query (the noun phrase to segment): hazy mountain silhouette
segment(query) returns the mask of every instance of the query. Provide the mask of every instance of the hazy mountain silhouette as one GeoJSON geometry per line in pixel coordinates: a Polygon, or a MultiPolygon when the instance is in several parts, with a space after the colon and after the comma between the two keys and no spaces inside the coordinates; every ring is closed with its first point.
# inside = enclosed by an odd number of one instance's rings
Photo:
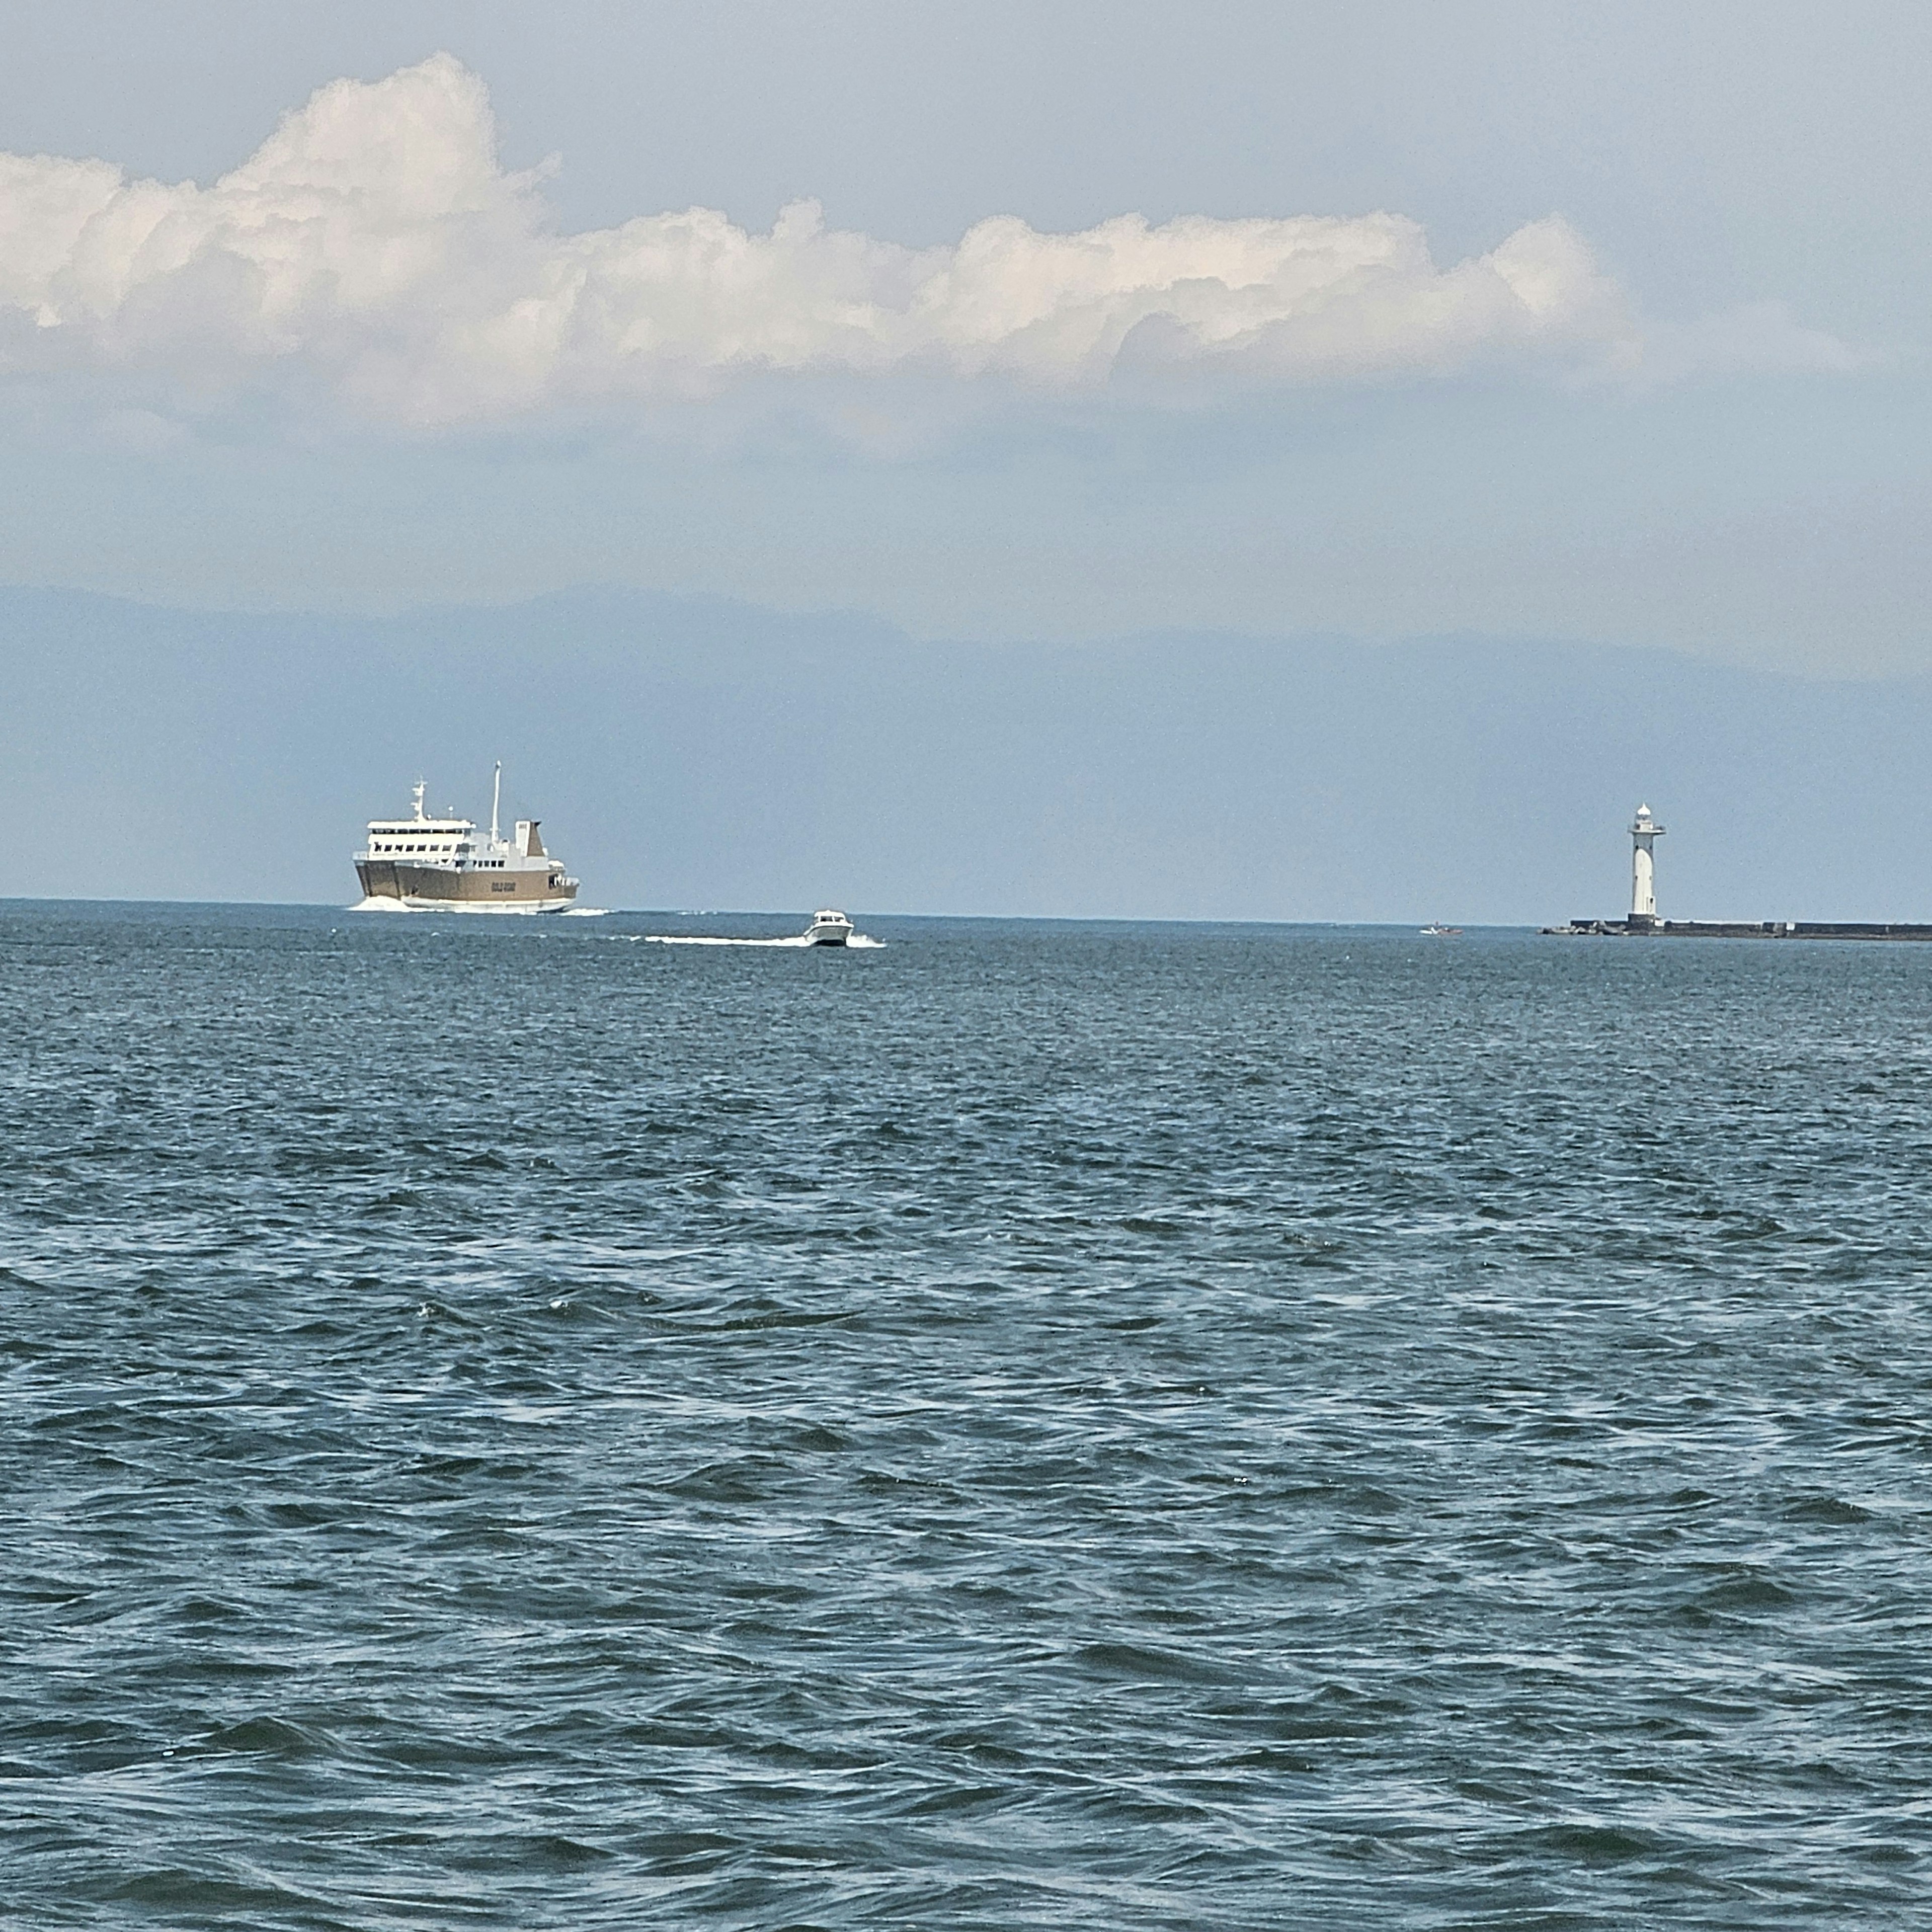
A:
{"type": "Polygon", "coordinates": [[[1119,916],[1528,922],[1624,908],[1630,813],[1642,796],[1670,829],[1659,851],[1659,906],[1669,916],[1932,918],[1932,683],[1815,682],[1640,650],[1448,638],[1378,646],[1336,640],[1156,634],[1085,646],[918,644],[862,617],[783,615],[719,600],[604,591],[562,594],[506,608],[419,610],[392,620],[190,614],[70,592],[0,591],[1,894],[350,901],[350,855],[369,815],[404,808],[412,779],[428,776],[432,803],[487,815],[490,761],[506,761],[506,816],[537,814],[594,904],[1119,916]]]}

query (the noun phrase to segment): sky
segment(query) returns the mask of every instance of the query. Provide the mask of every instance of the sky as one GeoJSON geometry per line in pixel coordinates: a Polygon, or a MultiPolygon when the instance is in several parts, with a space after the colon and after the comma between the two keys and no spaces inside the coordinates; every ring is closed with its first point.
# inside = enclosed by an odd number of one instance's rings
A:
{"type": "Polygon", "coordinates": [[[1170,628],[1382,640],[1446,634],[1643,647],[1818,678],[1932,670],[1928,586],[1932,14],[1908,4],[122,4],[16,2],[0,24],[0,580],[213,610],[381,614],[604,584],[864,616],[926,639],[1077,640],[1170,628]]]}

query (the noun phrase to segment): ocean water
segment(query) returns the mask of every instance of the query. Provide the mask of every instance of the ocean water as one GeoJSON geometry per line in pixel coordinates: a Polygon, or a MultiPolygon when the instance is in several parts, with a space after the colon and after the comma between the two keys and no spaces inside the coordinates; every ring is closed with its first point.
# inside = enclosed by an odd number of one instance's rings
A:
{"type": "Polygon", "coordinates": [[[647,944],[648,934],[784,933],[788,921],[354,920],[335,911],[14,904],[0,908],[0,1916],[8,1925],[290,1928],[1866,1927],[1932,1924],[1932,947],[1560,941],[1518,934],[878,920],[866,952],[647,944]]]}

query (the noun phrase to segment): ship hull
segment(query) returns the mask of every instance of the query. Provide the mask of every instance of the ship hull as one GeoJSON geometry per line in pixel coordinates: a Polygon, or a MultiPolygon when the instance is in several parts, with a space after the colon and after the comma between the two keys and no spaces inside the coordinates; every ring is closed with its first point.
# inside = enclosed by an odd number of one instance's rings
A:
{"type": "Polygon", "coordinates": [[[548,874],[540,872],[454,872],[446,868],[412,866],[387,860],[358,860],[356,868],[366,904],[396,905],[404,910],[487,914],[531,914],[560,912],[569,908],[577,895],[577,881],[568,879],[553,886],[548,874]]]}

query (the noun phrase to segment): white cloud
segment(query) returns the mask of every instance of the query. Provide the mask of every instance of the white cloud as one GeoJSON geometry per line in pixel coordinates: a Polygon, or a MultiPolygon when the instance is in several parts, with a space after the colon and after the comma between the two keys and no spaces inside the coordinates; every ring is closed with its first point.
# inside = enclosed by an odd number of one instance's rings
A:
{"type": "MultiPolygon", "coordinates": [[[[794,204],[763,235],[700,208],[576,235],[556,231],[536,175],[502,171],[485,87],[454,58],[440,55],[374,84],[336,81],[288,116],[254,156],[209,188],[131,180],[107,162],[0,155],[0,372],[122,371],[214,394],[282,380],[323,389],[362,414],[422,426],[504,421],[548,407],[704,396],[745,375],[994,376],[1028,388],[1096,392],[1113,383],[1339,382],[1449,373],[1498,358],[1569,371],[1635,371],[1645,339],[1618,290],[1560,218],[1525,226],[1485,256],[1438,268],[1418,224],[1400,216],[1148,221],[1126,214],[1079,234],[1043,234],[1010,216],[982,220],[953,246],[917,250],[826,226],[815,204],[794,204]]],[[[1789,356],[1799,329],[1768,330],[1760,313],[1750,324],[1755,357],[1789,356]]]]}

